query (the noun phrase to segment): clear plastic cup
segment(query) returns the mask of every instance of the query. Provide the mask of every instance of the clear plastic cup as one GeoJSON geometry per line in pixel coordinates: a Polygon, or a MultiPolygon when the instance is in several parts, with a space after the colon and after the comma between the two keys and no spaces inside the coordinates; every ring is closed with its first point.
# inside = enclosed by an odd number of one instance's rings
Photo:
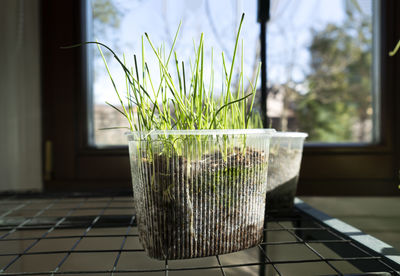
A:
{"type": "Polygon", "coordinates": [[[202,257],[232,252],[255,246],[262,241],[267,183],[268,161],[270,138],[275,131],[270,129],[251,129],[249,130],[184,130],[133,132],[127,134],[128,138],[135,206],[140,239],[149,256],[159,259],[177,259],[202,257]]]}
{"type": "Polygon", "coordinates": [[[267,200],[267,210],[279,210],[292,208],[294,199],[297,189],[298,178],[300,169],[304,141],[308,134],[299,132],[276,132],[271,139],[270,146],[268,177],[267,200]]]}

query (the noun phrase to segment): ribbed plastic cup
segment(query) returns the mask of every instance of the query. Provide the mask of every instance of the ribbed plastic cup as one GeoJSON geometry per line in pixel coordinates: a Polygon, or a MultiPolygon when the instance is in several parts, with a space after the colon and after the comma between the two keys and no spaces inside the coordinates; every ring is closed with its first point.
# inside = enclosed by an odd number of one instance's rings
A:
{"type": "Polygon", "coordinates": [[[261,242],[264,219],[270,137],[276,131],[269,129],[252,129],[248,130],[181,130],[138,132],[127,133],[131,166],[135,208],[140,240],[149,256],[158,259],[178,259],[202,257],[233,252],[252,247],[261,242]]]}
{"type": "Polygon", "coordinates": [[[299,173],[300,169],[304,141],[308,134],[299,132],[276,132],[271,139],[270,146],[268,177],[267,204],[267,209],[272,210],[276,210],[289,209],[293,207],[294,197],[296,193],[299,173]]]}

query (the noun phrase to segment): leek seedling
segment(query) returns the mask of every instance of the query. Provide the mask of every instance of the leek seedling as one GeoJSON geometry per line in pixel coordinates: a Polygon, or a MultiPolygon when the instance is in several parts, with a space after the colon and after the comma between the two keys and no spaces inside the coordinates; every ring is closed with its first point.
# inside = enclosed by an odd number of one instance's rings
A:
{"type": "Polygon", "coordinates": [[[174,130],[229,129],[245,129],[257,126],[259,121],[253,118],[253,108],[256,91],[258,76],[260,72],[260,64],[258,64],[257,73],[254,84],[249,79],[250,93],[246,94],[244,89],[243,40],[241,45],[242,50],[239,77],[236,91],[232,86],[236,58],[244,16],[243,13],[236,34],[231,66],[227,66],[224,53],[221,53],[223,74],[222,87],[217,100],[214,96],[216,93],[214,85],[213,50],[211,54],[210,83],[206,86],[204,78],[206,71],[204,64],[204,34],[202,33],[198,44],[194,43],[194,59],[190,64],[190,75],[185,70],[186,66],[180,59],[175,50],[181,24],[177,28],[171,47],[167,54],[163,45],[157,49],[146,32],[141,39],[141,71],[140,73],[136,55],[134,55],[134,65],[129,68],[125,54],[121,60],[116,53],[108,46],[98,41],[84,43],[64,48],[76,47],[87,44],[96,44],[120,104],[121,109],[110,103],[106,103],[123,115],[128,120],[130,131],[174,130]],[[116,85],[110,71],[105,57],[101,48],[104,48],[110,52],[122,68],[126,81],[126,97],[121,94],[116,85]],[[145,53],[145,41],[150,46],[152,54],[157,58],[160,76],[159,82],[155,83],[147,64],[145,53]],[[173,58],[175,68],[170,71],[170,62],[173,58]],[[235,91],[236,95],[231,91],[235,91]]]}
{"type": "MultiPolygon", "coordinates": [[[[165,56],[165,46],[160,49],[156,48],[146,32],[142,38],[142,57],[141,72],[139,72],[136,55],[134,57],[134,65],[130,71],[127,66],[125,54],[121,60],[112,49],[100,42],[87,42],[80,44],[97,44],[99,52],[102,58],[120,104],[120,109],[110,103],[106,103],[123,115],[128,120],[130,130],[148,131],[159,129],[169,130],[176,129],[242,129],[251,128],[253,120],[251,119],[257,84],[257,77],[254,84],[249,81],[251,92],[245,95],[244,89],[243,54],[243,40],[242,44],[242,57],[236,96],[233,95],[232,79],[234,74],[235,63],[239,40],[244,17],[243,13],[237,32],[230,68],[227,68],[224,53],[222,53],[223,71],[223,86],[220,92],[220,100],[214,98],[215,90],[214,85],[213,54],[211,54],[210,83],[206,86],[204,79],[206,69],[204,65],[204,34],[201,34],[198,45],[194,44],[194,57],[189,76],[185,70],[185,64],[179,58],[174,48],[179,35],[180,23],[175,34],[171,48],[165,56]],[[123,70],[126,78],[126,99],[122,96],[115,83],[111,74],[101,47],[110,51],[123,70]],[[158,62],[160,74],[159,84],[155,84],[147,65],[144,48],[144,40],[146,40],[158,62]],[[169,65],[171,59],[174,59],[174,72],[170,72],[169,65]],[[176,81],[172,76],[177,76],[176,81]]],[[[260,63],[257,70],[258,77],[260,67],[260,63]]]]}

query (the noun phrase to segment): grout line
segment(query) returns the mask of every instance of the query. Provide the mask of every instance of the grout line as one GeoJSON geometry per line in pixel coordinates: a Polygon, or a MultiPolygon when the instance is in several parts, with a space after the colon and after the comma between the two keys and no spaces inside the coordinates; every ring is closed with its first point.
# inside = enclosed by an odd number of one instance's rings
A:
{"type": "Polygon", "coordinates": [[[94,218],[90,226],[86,228],[83,234],[75,243],[71,248],[69,251],[59,263],[56,268],[52,271],[52,275],[54,275],[54,273],[59,271],[61,267],[65,262],[69,256],[70,256],[73,251],[87,234],[98,221],[100,218],[104,213],[108,207],[112,202],[114,198],[112,196],[109,201],[99,214],[99,215],[94,218]]]}
{"type": "MultiPolygon", "coordinates": [[[[287,231],[299,241],[302,243],[316,255],[322,260],[324,261],[334,270],[340,275],[343,275],[343,273],[341,273],[339,269],[338,269],[332,264],[328,261],[316,250],[312,247],[304,240],[291,230],[287,229],[287,231]]],[[[286,229],[279,221],[278,224],[282,227],[286,229]]]]}
{"type": "MultiPolygon", "coordinates": [[[[266,252],[262,247],[261,245],[258,245],[258,247],[264,256],[265,260],[267,260],[267,262],[271,263],[271,259],[268,257],[266,252]]],[[[280,276],[282,275],[278,269],[277,269],[276,265],[272,263],[272,266],[274,269],[278,274],[280,276]]]]}
{"type": "Polygon", "coordinates": [[[113,266],[111,276],[115,275],[114,274],[114,271],[116,271],[116,268],[122,252],[126,242],[128,236],[131,229],[134,225],[135,216],[132,216],[129,226],[127,228],[126,234],[125,234],[119,250],[113,266]]]}
{"type": "Polygon", "coordinates": [[[14,208],[11,209],[4,213],[0,215],[0,219],[1,219],[14,212],[32,203],[32,201],[29,201],[25,203],[19,205],[14,208]]]}
{"type": "Polygon", "coordinates": [[[220,260],[219,255],[214,256],[216,257],[220,270],[222,275],[225,276],[226,276],[225,271],[224,273],[223,266],[221,264],[220,260]]]}
{"type": "MultiPolygon", "coordinates": [[[[28,218],[21,223],[17,226],[12,229],[7,233],[6,233],[1,236],[0,235],[0,240],[3,239],[11,234],[15,232],[20,228],[22,228],[22,227],[33,219],[40,216],[42,214],[47,210],[51,208],[57,201],[60,201],[60,199],[55,199],[47,206],[38,212],[32,217],[28,218]]],[[[1,269],[0,271],[1,273],[1,269]]]]}
{"type": "Polygon", "coordinates": [[[21,257],[24,255],[26,255],[26,253],[38,243],[45,237],[55,229],[66,220],[66,218],[72,214],[75,211],[83,204],[85,200],[82,200],[76,207],[70,210],[67,214],[67,215],[62,218],[53,226],[44,233],[41,237],[37,239],[27,247],[26,247],[22,253],[20,253],[14,258],[5,266],[4,266],[0,272],[4,272],[7,269],[21,257]]]}

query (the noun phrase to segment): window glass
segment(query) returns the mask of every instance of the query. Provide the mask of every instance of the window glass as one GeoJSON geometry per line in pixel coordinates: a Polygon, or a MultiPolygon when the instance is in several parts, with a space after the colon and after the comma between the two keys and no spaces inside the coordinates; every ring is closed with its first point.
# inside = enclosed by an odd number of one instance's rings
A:
{"type": "MultiPolygon", "coordinates": [[[[309,133],[308,141],[330,143],[376,142],[377,137],[373,136],[377,114],[376,105],[376,79],[371,78],[376,64],[373,57],[376,51],[373,47],[373,15],[372,0],[271,0],[271,18],[267,26],[267,55],[268,97],[267,111],[271,126],[281,131],[303,131],[309,133]]],[[[193,54],[193,43],[198,44],[201,32],[205,34],[205,54],[206,68],[210,68],[211,45],[213,49],[215,85],[222,83],[221,51],[230,61],[233,50],[236,29],[243,11],[246,15],[242,33],[244,44],[244,68],[248,78],[253,80],[260,57],[259,28],[257,21],[257,1],[231,0],[218,1],[204,0],[136,0],[132,1],[114,0],[91,0],[91,40],[97,40],[108,45],[121,57],[124,52],[128,64],[133,65],[133,54],[137,55],[139,65],[141,61],[142,34],[147,31],[154,45],[159,46],[164,42],[166,51],[170,48],[180,20],[182,24],[176,48],[179,57],[189,68],[190,58],[193,54]]],[[[126,119],[105,103],[119,104],[101,57],[96,47],[91,47],[92,61],[88,64],[93,77],[91,129],[94,136],[89,139],[96,145],[107,145],[126,144],[124,134],[128,129],[102,130],[111,127],[127,127],[126,119]]],[[[125,80],[122,70],[109,52],[104,51],[112,75],[120,91],[124,91],[125,80]]],[[[145,38],[146,57],[153,75],[157,75],[156,68],[151,66],[156,60],[145,38]]],[[[258,100],[261,93],[258,88],[258,100]]]]}
{"type": "Polygon", "coordinates": [[[268,25],[267,40],[269,93],[268,100],[268,114],[271,119],[272,126],[282,131],[304,131],[309,133],[308,141],[317,142],[373,142],[377,139],[373,134],[375,110],[373,101],[374,97],[373,72],[373,45],[372,0],[278,0],[271,2],[271,19],[268,25]]]}

